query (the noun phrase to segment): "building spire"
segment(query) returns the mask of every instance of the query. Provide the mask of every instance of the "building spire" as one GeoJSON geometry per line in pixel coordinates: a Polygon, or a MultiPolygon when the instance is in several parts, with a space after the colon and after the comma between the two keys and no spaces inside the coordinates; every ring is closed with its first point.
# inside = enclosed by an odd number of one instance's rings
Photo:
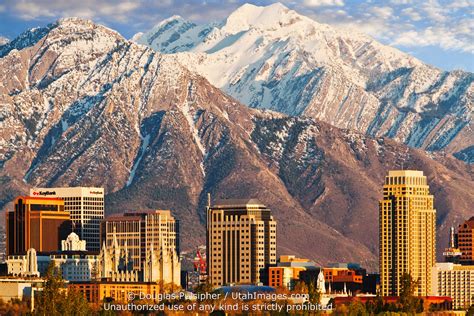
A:
{"type": "Polygon", "coordinates": [[[449,246],[451,248],[455,248],[455,232],[454,227],[450,227],[450,231],[449,246]]]}
{"type": "Polygon", "coordinates": [[[320,293],[325,294],[326,290],[325,289],[325,280],[323,272],[323,269],[321,269],[318,275],[317,282],[317,287],[320,293]]]}
{"type": "Polygon", "coordinates": [[[113,249],[118,249],[118,243],[116,235],[116,226],[114,226],[113,229],[113,246],[112,244],[113,249]]]}

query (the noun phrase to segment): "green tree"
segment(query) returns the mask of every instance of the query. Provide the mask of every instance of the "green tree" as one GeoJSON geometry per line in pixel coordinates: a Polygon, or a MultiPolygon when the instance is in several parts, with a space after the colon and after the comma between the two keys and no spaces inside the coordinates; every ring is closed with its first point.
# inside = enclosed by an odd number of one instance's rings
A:
{"type": "Polygon", "coordinates": [[[308,294],[308,287],[305,282],[301,281],[298,281],[295,286],[293,292],[296,293],[304,294],[308,294]]]}
{"type": "Polygon", "coordinates": [[[55,316],[75,316],[90,315],[94,313],[85,299],[82,294],[72,289],[68,291],[67,290],[59,268],[55,266],[54,262],[51,262],[47,270],[45,277],[46,281],[42,291],[36,292],[38,297],[36,297],[34,315],[55,316]]]}
{"type": "MultiPolygon", "coordinates": [[[[212,293],[213,291],[213,287],[212,283],[210,283],[208,279],[204,282],[199,284],[195,289],[195,293],[198,294],[212,293]]],[[[201,298],[202,297],[199,297],[198,301],[203,301],[201,298]]],[[[205,301],[207,300],[203,300],[205,301]]]]}
{"type": "Polygon", "coordinates": [[[414,294],[419,283],[413,279],[409,273],[404,273],[401,278],[401,282],[400,297],[399,301],[402,306],[402,311],[409,313],[423,312],[423,303],[421,299],[417,298],[414,294]]]}
{"type": "Polygon", "coordinates": [[[47,278],[42,291],[37,293],[38,297],[35,301],[35,309],[34,311],[36,315],[53,316],[60,315],[62,314],[61,307],[66,298],[64,291],[64,282],[62,278],[60,269],[55,266],[54,262],[51,262],[48,267],[45,278],[47,278]]]}
{"type": "Polygon", "coordinates": [[[313,304],[318,304],[320,303],[321,295],[316,285],[316,282],[312,281],[309,285],[308,287],[308,291],[309,301],[313,304]]]}
{"type": "Polygon", "coordinates": [[[364,305],[360,301],[354,300],[356,301],[351,302],[348,309],[348,315],[353,316],[363,316],[368,315],[368,312],[364,305]]]}
{"type": "Polygon", "coordinates": [[[474,316],[474,304],[470,306],[468,310],[466,315],[469,316],[474,316]]]}
{"type": "Polygon", "coordinates": [[[94,314],[88,302],[84,297],[82,293],[71,288],[67,290],[66,302],[63,302],[63,307],[62,307],[64,315],[83,316],[94,314]]]}
{"type": "Polygon", "coordinates": [[[23,315],[28,314],[30,310],[28,306],[28,302],[26,300],[12,299],[8,302],[6,302],[1,299],[0,300],[0,315],[10,316],[19,315],[23,315]]]}

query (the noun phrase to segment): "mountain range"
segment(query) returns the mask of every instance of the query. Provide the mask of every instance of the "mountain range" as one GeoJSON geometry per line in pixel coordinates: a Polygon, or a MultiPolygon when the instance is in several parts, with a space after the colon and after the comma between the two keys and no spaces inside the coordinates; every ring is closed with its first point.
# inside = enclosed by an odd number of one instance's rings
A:
{"type": "MultiPolygon", "coordinates": [[[[304,110],[295,112],[271,105],[274,101],[251,103],[216,83],[202,71],[205,67],[188,64],[200,55],[201,65],[218,56],[211,52],[173,52],[171,46],[184,48],[175,41],[169,44],[170,51],[135,43],[146,39],[148,33],[127,40],[113,30],[84,19],[66,18],[44,27],[27,31],[0,48],[0,208],[10,209],[15,196],[27,193],[31,186],[104,186],[106,191],[106,213],[137,209],[170,209],[181,222],[181,243],[186,250],[205,242],[205,203],[207,192],[214,198],[257,198],[271,208],[278,225],[278,253],[292,253],[313,259],[320,264],[331,262],[358,262],[372,270],[377,269],[378,235],[378,201],[381,197],[384,177],[390,169],[411,168],[423,170],[428,177],[437,208],[438,248],[442,249],[447,242],[449,226],[460,222],[472,215],[473,181],[472,165],[456,158],[448,152],[449,148],[466,149],[463,153],[469,161],[469,137],[461,144],[462,137],[469,134],[468,124],[461,128],[442,151],[425,151],[428,142],[418,148],[407,146],[394,136],[358,130],[356,125],[338,126],[337,122],[328,122],[331,102],[319,103],[315,99],[336,99],[335,76],[346,77],[348,72],[324,69],[315,83],[319,90],[302,89],[312,101],[298,102],[304,110]],[[327,117],[312,115],[309,109],[316,107],[327,108],[327,117]]],[[[431,109],[442,108],[462,120],[469,120],[472,101],[468,96],[473,86],[453,88],[440,83],[438,97],[446,93],[460,97],[450,108],[432,104],[431,109]]],[[[253,22],[266,23],[265,15],[275,11],[295,14],[278,4],[263,8],[259,19],[249,19],[256,7],[245,5],[202,37],[209,37],[237,14],[241,20],[232,22],[236,29],[248,27],[253,22]]],[[[353,118],[350,110],[367,103],[347,99],[341,107],[350,122],[353,118]]],[[[279,73],[287,85],[296,80],[291,74],[284,74],[283,61],[275,69],[269,66],[273,77],[279,73]]],[[[251,98],[251,78],[241,85],[242,94],[251,98]]],[[[358,95],[368,99],[377,98],[366,87],[358,95]]],[[[414,66],[439,71],[409,57],[414,66]]],[[[373,119],[369,112],[361,111],[361,121],[369,122],[373,119]]],[[[159,24],[153,31],[173,21],[187,23],[175,17],[159,24]]],[[[371,49],[384,48],[382,54],[392,50],[374,42],[371,49]]],[[[470,74],[460,72],[446,75],[470,78],[470,74]]],[[[394,67],[389,59],[379,70],[394,67]]],[[[277,81],[274,92],[283,89],[283,82],[277,81]]],[[[233,47],[229,39],[217,47],[228,47],[233,47]]],[[[427,110],[420,105],[421,112],[409,111],[419,116],[427,110]]],[[[197,26],[193,26],[194,33],[206,33],[197,26]]],[[[439,126],[435,135],[443,135],[443,129],[439,126]]],[[[391,83],[381,90],[396,89],[391,83]]],[[[187,49],[200,46],[196,40],[187,49]]],[[[404,76],[405,80],[411,85],[411,76],[404,76]]],[[[242,46],[242,56],[250,56],[242,46]]],[[[274,20],[274,15],[269,15],[268,23],[274,20]]],[[[361,72],[354,63],[354,72],[361,72]]],[[[381,103],[374,99],[374,108],[381,103]]]]}
{"type": "Polygon", "coordinates": [[[301,115],[318,119],[341,128],[351,129],[375,137],[389,137],[413,147],[420,148],[430,151],[443,151],[470,163],[474,162],[474,134],[471,126],[473,109],[473,73],[461,71],[442,71],[426,64],[394,48],[381,44],[370,37],[352,30],[338,29],[303,16],[279,3],[263,7],[246,4],[237,9],[222,22],[198,25],[176,16],[161,22],[146,33],[134,35],[133,40],[166,54],[175,53],[182,64],[205,77],[214,85],[250,107],[270,109],[294,116],[301,115]]]}

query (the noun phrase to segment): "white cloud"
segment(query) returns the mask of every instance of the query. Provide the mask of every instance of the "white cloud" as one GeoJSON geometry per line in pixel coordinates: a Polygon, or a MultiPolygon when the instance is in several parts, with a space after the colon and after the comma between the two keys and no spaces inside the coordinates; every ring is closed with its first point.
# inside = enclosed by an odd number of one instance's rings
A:
{"type": "Polygon", "coordinates": [[[384,19],[388,19],[393,16],[393,9],[390,7],[387,6],[383,7],[372,7],[369,11],[377,17],[384,19]]]}
{"type": "Polygon", "coordinates": [[[329,7],[322,11],[313,11],[313,16],[318,20],[326,23],[340,26],[353,32],[355,31],[365,33],[384,43],[400,47],[411,48],[433,46],[445,51],[453,51],[473,53],[474,33],[474,21],[469,14],[459,14],[467,9],[460,10],[453,7],[467,7],[467,2],[474,3],[474,0],[464,1],[454,1],[450,3],[443,2],[442,6],[438,0],[428,0],[424,2],[417,2],[408,0],[379,1],[366,1],[355,4],[347,4],[344,9],[347,15],[336,15],[336,7],[329,7]]]}
{"type": "Polygon", "coordinates": [[[460,39],[454,31],[441,27],[429,27],[420,31],[413,30],[404,32],[398,35],[393,42],[392,45],[397,45],[409,47],[438,46],[446,50],[452,50],[461,51],[469,53],[474,53],[474,43],[460,39]]]}
{"type": "Polygon", "coordinates": [[[412,2],[412,0],[390,0],[390,3],[396,5],[404,5],[411,4],[412,2]]]}
{"type": "Polygon", "coordinates": [[[108,0],[97,1],[91,0],[30,0],[6,0],[5,4],[9,8],[20,18],[26,20],[32,20],[40,18],[51,18],[71,16],[76,16],[86,18],[101,18],[103,17],[114,18],[120,21],[126,21],[126,15],[139,8],[141,4],[141,1],[124,0],[120,1],[108,0]]]}
{"type": "Polygon", "coordinates": [[[425,2],[424,2],[422,6],[422,8],[427,15],[430,19],[436,22],[442,22],[446,21],[447,17],[443,14],[447,13],[447,11],[444,7],[439,4],[437,0],[429,0],[425,2]]]}
{"type": "MultiPolygon", "coordinates": [[[[424,1],[402,0],[391,0],[387,1],[377,0],[354,1],[336,0],[279,0],[302,14],[313,17],[318,21],[338,26],[349,27],[352,32],[366,33],[383,42],[399,46],[409,47],[436,46],[446,50],[470,51],[474,42],[474,21],[470,10],[474,4],[474,0],[428,0],[424,1]]],[[[270,4],[274,0],[204,0],[198,1],[188,0],[38,0],[1,0],[0,11],[7,11],[11,14],[26,20],[43,18],[49,20],[67,16],[76,16],[92,19],[97,22],[108,24],[121,24],[128,28],[133,28],[134,32],[147,30],[152,25],[171,15],[178,14],[187,19],[204,23],[223,19],[230,13],[245,2],[253,2],[259,5],[270,4]]]]}
{"type": "Polygon", "coordinates": [[[304,5],[311,7],[330,6],[344,6],[344,1],[342,0],[305,0],[304,3],[304,5]]]}
{"type": "Polygon", "coordinates": [[[422,20],[422,18],[419,12],[413,8],[411,7],[407,8],[406,8],[402,10],[401,9],[402,14],[406,16],[412,20],[413,21],[418,21],[422,20]]]}
{"type": "Polygon", "coordinates": [[[20,18],[24,19],[25,20],[31,20],[36,18],[40,16],[45,17],[52,17],[55,15],[50,10],[45,7],[41,5],[39,5],[33,2],[22,1],[18,1],[14,6],[14,10],[19,14],[20,18]]]}
{"type": "MultiPolygon", "coordinates": [[[[466,0],[456,0],[446,6],[449,8],[457,9],[466,8],[470,7],[472,9],[473,6],[474,8],[474,1],[466,0]]],[[[471,13],[472,15],[472,12],[471,13]]]]}

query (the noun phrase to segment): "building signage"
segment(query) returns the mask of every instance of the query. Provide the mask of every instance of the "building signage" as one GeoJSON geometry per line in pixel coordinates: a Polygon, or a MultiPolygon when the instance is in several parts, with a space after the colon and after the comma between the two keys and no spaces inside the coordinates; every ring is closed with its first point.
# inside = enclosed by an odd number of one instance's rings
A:
{"type": "Polygon", "coordinates": [[[34,191],[32,194],[32,195],[37,196],[43,196],[56,195],[56,191],[34,191]]]}

